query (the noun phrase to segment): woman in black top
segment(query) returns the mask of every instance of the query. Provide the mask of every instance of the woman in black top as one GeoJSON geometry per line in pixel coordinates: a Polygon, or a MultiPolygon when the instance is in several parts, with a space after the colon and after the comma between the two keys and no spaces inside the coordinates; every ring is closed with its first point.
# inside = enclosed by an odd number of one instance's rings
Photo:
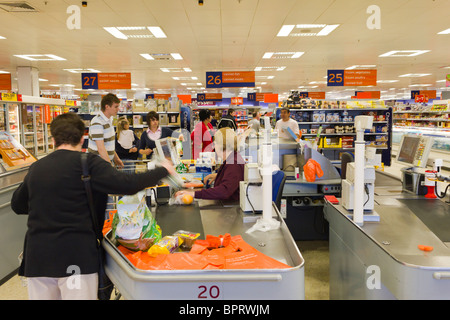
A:
{"type": "MultiPolygon", "coordinates": [[[[19,275],[28,277],[31,282],[38,277],[46,277],[52,279],[59,279],[70,276],[72,272],[71,266],[77,266],[81,276],[96,274],[98,270],[98,262],[97,245],[86,193],[81,178],[82,173],[81,160],[81,147],[83,142],[84,124],[76,114],[67,113],[59,116],[52,121],[50,130],[54,140],[56,150],[47,156],[32,164],[23,182],[14,193],[11,202],[12,209],[18,214],[28,214],[27,230],[23,252],[23,260],[19,270],[19,275]]],[[[118,171],[99,156],[88,153],[88,163],[95,207],[100,227],[103,225],[107,194],[134,194],[143,189],[156,184],[170,172],[174,171],[173,167],[167,164],[152,171],[138,174],[128,174],[118,171]]],[[[57,283],[41,290],[39,296],[30,296],[30,299],[46,297],[46,293],[60,289],[57,283]]],[[[97,287],[93,286],[94,296],[96,296],[97,287]]]]}

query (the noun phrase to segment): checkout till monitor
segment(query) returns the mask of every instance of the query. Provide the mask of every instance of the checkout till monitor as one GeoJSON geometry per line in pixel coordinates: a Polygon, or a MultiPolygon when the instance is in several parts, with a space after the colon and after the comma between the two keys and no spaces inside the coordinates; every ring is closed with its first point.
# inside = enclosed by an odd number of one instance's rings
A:
{"type": "Polygon", "coordinates": [[[396,160],[399,163],[408,165],[412,167],[417,167],[422,168],[426,167],[429,155],[432,145],[433,141],[432,137],[415,135],[408,134],[402,136],[402,138],[398,152],[396,160]]]}

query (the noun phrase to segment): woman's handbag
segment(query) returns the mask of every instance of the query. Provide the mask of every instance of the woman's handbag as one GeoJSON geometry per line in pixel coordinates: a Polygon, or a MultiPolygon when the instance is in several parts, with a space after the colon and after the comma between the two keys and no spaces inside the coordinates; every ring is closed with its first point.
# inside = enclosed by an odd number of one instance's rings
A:
{"type": "Polygon", "coordinates": [[[82,174],[81,178],[84,183],[88,199],[89,206],[93,223],[94,229],[97,239],[98,253],[99,257],[98,282],[98,300],[110,300],[111,294],[114,288],[113,284],[106,274],[104,269],[105,259],[105,252],[101,244],[103,236],[100,229],[99,229],[94,207],[92,192],[91,188],[89,171],[87,161],[87,154],[83,152],[81,156],[82,168],[82,174]]]}

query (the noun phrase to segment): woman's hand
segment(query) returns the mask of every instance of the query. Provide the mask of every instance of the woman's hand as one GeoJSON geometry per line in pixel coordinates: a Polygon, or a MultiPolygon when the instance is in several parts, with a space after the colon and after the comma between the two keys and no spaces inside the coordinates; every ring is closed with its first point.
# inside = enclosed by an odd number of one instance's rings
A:
{"type": "Polygon", "coordinates": [[[205,185],[209,184],[213,184],[211,183],[214,182],[217,176],[217,173],[213,173],[208,175],[204,178],[204,183],[205,185]]]}
{"type": "Polygon", "coordinates": [[[137,148],[135,147],[131,147],[133,148],[129,149],[129,153],[133,153],[137,152],[137,148]]]}
{"type": "Polygon", "coordinates": [[[172,163],[167,160],[164,160],[160,162],[160,165],[165,168],[167,169],[168,173],[172,175],[176,174],[176,173],[175,169],[172,163]]]}
{"type": "Polygon", "coordinates": [[[189,190],[182,190],[180,191],[179,191],[175,193],[175,197],[177,197],[185,195],[191,195],[194,199],[195,195],[195,191],[189,190]]]}

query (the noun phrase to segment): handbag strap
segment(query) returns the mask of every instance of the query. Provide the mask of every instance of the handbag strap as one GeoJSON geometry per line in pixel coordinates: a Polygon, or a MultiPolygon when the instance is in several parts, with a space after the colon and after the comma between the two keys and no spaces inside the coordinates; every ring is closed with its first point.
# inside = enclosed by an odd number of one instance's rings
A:
{"type": "Polygon", "coordinates": [[[92,191],[91,187],[89,170],[87,160],[88,156],[87,153],[82,153],[81,156],[82,170],[82,174],[81,179],[84,183],[85,188],[88,200],[89,207],[93,224],[94,230],[98,243],[99,245],[101,240],[101,239],[98,235],[98,224],[94,208],[93,198],[92,191]]]}

